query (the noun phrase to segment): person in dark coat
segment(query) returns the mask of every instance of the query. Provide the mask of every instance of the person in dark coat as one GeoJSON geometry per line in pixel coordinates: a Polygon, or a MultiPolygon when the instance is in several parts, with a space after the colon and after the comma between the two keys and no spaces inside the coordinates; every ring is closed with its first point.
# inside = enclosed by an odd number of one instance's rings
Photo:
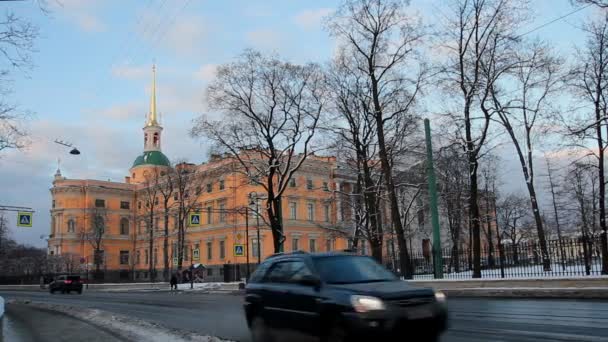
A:
{"type": "Polygon", "coordinates": [[[177,289],[177,278],[175,274],[174,273],[171,277],[170,282],[171,290],[175,289],[176,291],[177,289]]]}

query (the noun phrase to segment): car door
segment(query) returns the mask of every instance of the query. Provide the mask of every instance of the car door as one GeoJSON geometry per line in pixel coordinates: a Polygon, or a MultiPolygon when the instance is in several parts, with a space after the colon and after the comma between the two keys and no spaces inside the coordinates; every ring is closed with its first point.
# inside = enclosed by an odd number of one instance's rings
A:
{"type": "Polygon", "coordinates": [[[271,265],[264,278],[262,287],[260,291],[263,302],[263,314],[266,324],[273,329],[286,329],[290,328],[290,321],[291,317],[290,310],[291,305],[287,295],[288,289],[288,282],[289,260],[281,260],[271,265]]]}
{"type": "Polygon", "coordinates": [[[319,298],[320,283],[311,282],[311,279],[319,279],[312,273],[311,269],[304,259],[297,259],[290,262],[288,270],[287,280],[286,295],[289,299],[290,306],[289,311],[291,322],[290,328],[310,336],[316,335],[320,325],[319,298]]]}

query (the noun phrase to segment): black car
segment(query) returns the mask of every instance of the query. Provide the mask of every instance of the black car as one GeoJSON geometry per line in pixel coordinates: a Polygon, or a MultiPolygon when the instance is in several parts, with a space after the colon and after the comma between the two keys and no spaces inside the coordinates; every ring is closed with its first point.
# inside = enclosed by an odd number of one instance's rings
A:
{"type": "Polygon", "coordinates": [[[69,293],[72,291],[79,292],[77,293],[82,294],[83,287],[83,283],[80,276],[74,275],[60,275],[55,278],[49,285],[49,290],[52,295],[56,291],[61,291],[61,293],[69,293]]]}
{"type": "Polygon", "coordinates": [[[271,257],[262,263],[252,275],[247,285],[244,305],[246,317],[254,342],[272,341],[279,330],[293,331],[325,341],[349,341],[374,339],[378,341],[401,340],[436,341],[447,326],[447,313],[446,298],[444,294],[427,288],[416,288],[401,280],[370,257],[344,253],[325,253],[313,254],[296,252],[271,257]]]}

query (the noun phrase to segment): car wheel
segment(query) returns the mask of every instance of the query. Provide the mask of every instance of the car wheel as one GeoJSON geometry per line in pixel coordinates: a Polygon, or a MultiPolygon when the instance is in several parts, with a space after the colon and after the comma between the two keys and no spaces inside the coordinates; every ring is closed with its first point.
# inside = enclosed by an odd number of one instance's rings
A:
{"type": "Polygon", "coordinates": [[[252,340],[254,342],[272,342],[273,338],[271,334],[262,317],[254,316],[251,322],[250,328],[252,340]]]}

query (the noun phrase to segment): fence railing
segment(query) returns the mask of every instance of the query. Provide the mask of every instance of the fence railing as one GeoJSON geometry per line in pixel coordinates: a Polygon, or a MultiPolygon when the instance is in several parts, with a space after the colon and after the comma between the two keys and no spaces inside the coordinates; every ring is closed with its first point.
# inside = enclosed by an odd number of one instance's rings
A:
{"type": "MultiPolygon", "coordinates": [[[[496,244],[492,246],[484,245],[481,250],[481,278],[488,278],[558,277],[581,276],[593,276],[601,275],[601,243],[599,238],[592,239],[567,239],[547,241],[547,262],[543,262],[543,255],[539,243],[535,241],[525,241],[513,243],[504,242],[500,245],[496,244]]],[[[473,277],[473,251],[465,246],[458,246],[442,249],[444,278],[451,279],[467,279],[473,277]]],[[[411,259],[414,279],[434,279],[434,264],[432,251],[411,253],[411,259]]]]}

